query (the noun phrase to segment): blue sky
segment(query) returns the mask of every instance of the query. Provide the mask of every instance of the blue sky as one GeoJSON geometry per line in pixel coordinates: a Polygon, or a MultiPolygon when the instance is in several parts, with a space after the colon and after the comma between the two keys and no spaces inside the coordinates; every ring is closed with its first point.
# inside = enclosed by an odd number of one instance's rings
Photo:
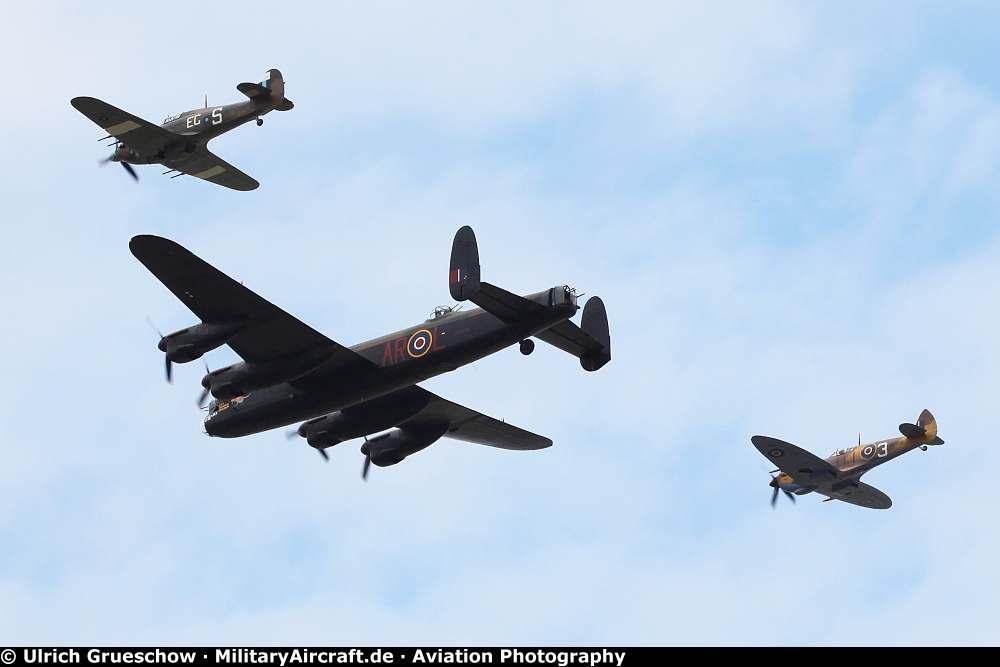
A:
{"type": "MultiPolygon", "coordinates": [[[[999,606],[995,409],[1000,390],[997,302],[1000,297],[1000,76],[994,47],[1000,10],[990,2],[768,3],[397,3],[176,3],[163,6],[13,2],[0,9],[0,56],[8,66],[0,132],[8,156],[3,181],[5,243],[0,246],[1,355],[0,428],[0,644],[849,644],[866,623],[865,644],[996,644],[999,606]],[[536,453],[506,452],[445,440],[362,483],[357,443],[337,445],[327,465],[306,445],[274,431],[235,441],[208,439],[200,431],[198,363],[180,367],[168,387],[145,313],[168,332],[195,320],[126,250],[131,235],[150,232],[172,238],[332,338],[349,345],[413,324],[448,299],[445,276],[452,234],[465,223],[477,229],[485,279],[523,293],[566,282],[606,300],[615,360],[598,373],[584,374],[574,359],[543,345],[527,359],[512,349],[425,384],[436,393],[553,438],[555,447],[536,453]],[[153,121],[195,106],[239,100],[235,85],[279,67],[296,108],[215,140],[212,150],[262,182],[259,191],[238,193],[142,167],[138,186],[114,165],[98,170],[100,131],[68,105],[71,96],[93,95],[153,121]],[[758,433],[790,440],[824,457],[839,447],[890,435],[926,407],[936,415],[946,446],[909,454],[865,478],[893,498],[893,509],[879,513],[808,497],[770,509],[767,464],[749,442],[758,433]]],[[[206,358],[213,368],[236,359],[220,349],[206,358]]]]}

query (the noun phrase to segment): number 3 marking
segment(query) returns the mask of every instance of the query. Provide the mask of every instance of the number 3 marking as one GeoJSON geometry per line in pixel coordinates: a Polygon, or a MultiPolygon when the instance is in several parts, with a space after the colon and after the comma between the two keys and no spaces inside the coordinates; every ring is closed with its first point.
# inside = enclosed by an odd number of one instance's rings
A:
{"type": "Polygon", "coordinates": [[[887,443],[879,443],[877,446],[877,457],[887,457],[887,443]]]}

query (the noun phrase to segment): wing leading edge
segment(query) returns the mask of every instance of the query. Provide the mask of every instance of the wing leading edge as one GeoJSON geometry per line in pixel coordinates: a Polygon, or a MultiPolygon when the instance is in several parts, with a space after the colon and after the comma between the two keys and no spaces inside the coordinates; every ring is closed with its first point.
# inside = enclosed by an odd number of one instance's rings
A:
{"type": "Polygon", "coordinates": [[[771,437],[756,435],[751,440],[755,447],[780,470],[794,479],[796,483],[810,486],[814,486],[839,477],[839,472],[833,465],[811,453],[792,444],[771,437]]]}
{"type": "Polygon", "coordinates": [[[327,348],[332,352],[329,362],[359,370],[376,369],[375,364],[330,339],[266,300],[173,241],[158,236],[140,235],[130,241],[130,250],[136,258],[196,315],[205,322],[247,322],[246,326],[227,344],[246,362],[262,362],[274,360],[317,349],[327,348]]]}
{"type": "Polygon", "coordinates": [[[180,136],[161,127],[92,97],[76,97],[71,100],[71,105],[93,122],[127,146],[139,152],[155,154],[163,150],[173,143],[184,140],[180,136]]]}

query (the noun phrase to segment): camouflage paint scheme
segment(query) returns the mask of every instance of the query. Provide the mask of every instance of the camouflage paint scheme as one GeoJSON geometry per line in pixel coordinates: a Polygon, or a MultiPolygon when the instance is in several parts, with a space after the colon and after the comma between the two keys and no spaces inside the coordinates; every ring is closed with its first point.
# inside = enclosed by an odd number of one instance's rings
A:
{"type": "Polygon", "coordinates": [[[208,373],[202,380],[203,400],[211,393],[217,400],[211,402],[205,424],[206,434],[231,439],[307,420],[296,431],[321,453],[330,446],[391,428],[395,430],[367,441],[362,448],[367,464],[392,465],[443,436],[516,451],[549,447],[553,441],[451,402],[417,386],[421,381],[456,369],[517,343],[525,356],[534,350],[532,336],[578,357],[584,370],[596,371],[611,360],[606,310],[599,296],[588,299],[579,327],[570,320],[579,309],[575,289],[562,285],[522,297],[480,280],[478,249],[472,228],[463,226],[454,237],[448,289],[457,301],[469,300],[481,307],[465,311],[443,306],[436,308],[429,319],[416,325],[349,348],[338,344],[269,302],[172,241],[154,236],[136,236],[130,243],[131,252],[203,322],[160,338],[159,350],[165,352],[168,382],[172,363],[187,363],[222,345],[229,345],[244,361],[208,373]]]}
{"type": "Polygon", "coordinates": [[[810,453],[789,443],[765,436],[753,436],[752,441],[756,448],[778,468],[779,475],[772,479],[771,485],[774,489],[772,506],[780,489],[794,501],[794,496],[815,492],[827,496],[827,500],[838,500],[873,509],[888,509],[892,503],[888,496],[873,487],[860,482],[860,478],[870,470],[914,449],[944,444],[938,433],[937,422],[928,410],[923,410],[915,424],[903,423],[898,427],[902,436],[880,440],[839,450],[826,459],[821,459],[810,453]]]}
{"type": "Polygon", "coordinates": [[[121,163],[133,177],[138,178],[129,165],[161,164],[180,175],[191,175],[232,189],[244,191],[257,189],[258,182],[208,151],[207,143],[212,139],[252,120],[263,123],[262,117],[273,110],[286,111],[295,106],[284,95],[284,81],[278,69],[270,69],[260,83],[241,83],[236,88],[249,98],[245,102],[197,109],[168,117],[160,127],[95,98],[78,97],[71,100],[71,105],[104,129],[118,143],[107,161],[121,163]]]}

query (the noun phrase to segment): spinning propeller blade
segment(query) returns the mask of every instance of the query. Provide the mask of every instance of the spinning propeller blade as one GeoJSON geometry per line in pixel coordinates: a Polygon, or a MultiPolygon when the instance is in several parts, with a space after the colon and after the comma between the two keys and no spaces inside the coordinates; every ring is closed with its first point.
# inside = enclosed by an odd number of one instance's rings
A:
{"type": "MultiPolygon", "coordinates": [[[[208,386],[204,386],[204,388],[199,398],[197,403],[199,408],[204,408],[204,404],[210,392],[211,383],[209,383],[208,386]]],[[[205,362],[206,376],[212,372],[209,369],[207,362],[205,362]]]]}
{"type": "Polygon", "coordinates": [[[796,500],[794,494],[786,489],[781,488],[778,481],[778,477],[772,475],[769,485],[774,489],[770,503],[772,508],[776,507],[776,502],[779,494],[779,490],[781,491],[795,504],[796,500]]]}
{"type": "Polygon", "coordinates": [[[132,167],[132,166],[125,162],[119,162],[122,166],[137,183],[140,179],[132,167]]]}
{"type": "Polygon", "coordinates": [[[364,443],[361,448],[361,452],[365,455],[365,460],[363,465],[362,476],[363,481],[367,482],[367,477],[371,463],[371,454],[369,442],[367,436],[364,436],[364,443]]]}
{"type": "MultiPolygon", "coordinates": [[[[165,355],[166,380],[168,384],[172,384],[172,363],[168,355],[165,355]]],[[[164,338],[160,331],[147,313],[145,316],[145,320],[149,325],[157,334],[161,340],[164,338]]]]}

